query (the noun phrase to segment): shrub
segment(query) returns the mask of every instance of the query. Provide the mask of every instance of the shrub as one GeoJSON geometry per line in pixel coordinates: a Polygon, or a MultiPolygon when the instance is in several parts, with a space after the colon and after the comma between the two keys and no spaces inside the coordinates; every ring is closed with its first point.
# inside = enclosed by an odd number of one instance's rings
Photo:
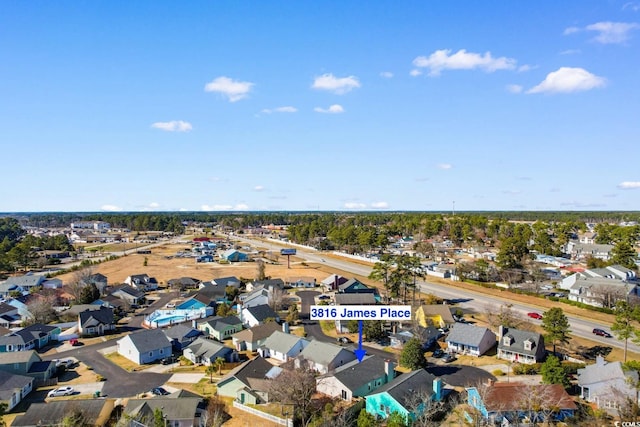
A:
{"type": "Polygon", "coordinates": [[[515,375],[536,375],[540,373],[540,365],[541,364],[538,363],[534,364],[518,364],[514,365],[512,370],[515,375]]]}
{"type": "Polygon", "coordinates": [[[570,362],[564,361],[560,364],[568,375],[576,375],[578,369],[581,369],[585,367],[585,363],[570,362]]]}
{"type": "Polygon", "coordinates": [[[106,378],[99,374],[96,374],[96,380],[97,382],[101,382],[106,381],[106,378]]]}
{"type": "Polygon", "coordinates": [[[505,372],[504,372],[500,369],[496,369],[492,371],[492,374],[497,377],[506,375],[505,374],[505,372]]]}

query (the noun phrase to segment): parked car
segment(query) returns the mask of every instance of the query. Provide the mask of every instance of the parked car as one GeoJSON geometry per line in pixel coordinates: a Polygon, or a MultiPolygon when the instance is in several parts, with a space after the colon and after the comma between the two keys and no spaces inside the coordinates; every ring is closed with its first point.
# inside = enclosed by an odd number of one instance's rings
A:
{"type": "Polygon", "coordinates": [[[74,339],[69,340],[70,345],[73,346],[78,346],[82,345],[80,341],[79,340],[74,338],[74,339]]]}
{"type": "Polygon", "coordinates": [[[173,303],[168,303],[164,306],[167,308],[175,308],[176,305],[173,303]]]}
{"type": "Polygon", "coordinates": [[[538,319],[539,320],[543,318],[544,317],[540,314],[535,312],[531,312],[527,313],[527,316],[534,319],[538,319]]]}
{"type": "Polygon", "coordinates": [[[446,354],[442,359],[445,363],[450,363],[456,360],[456,358],[454,355],[450,354],[446,354]]]}
{"type": "Polygon", "coordinates": [[[610,333],[602,329],[596,328],[594,328],[592,332],[596,335],[608,338],[611,338],[612,336],[610,333]]]}
{"type": "Polygon", "coordinates": [[[443,357],[445,354],[443,350],[441,349],[437,349],[433,351],[432,357],[437,358],[443,357]]]}
{"type": "Polygon", "coordinates": [[[72,387],[68,386],[64,386],[66,387],[61,387],[51,390],[47,395],[47,397],[52,397],[67,396],[71,395],[75,393],[75,391],[72,387]]]}
{"type": "Polygon", "coordinates": [[[347,337],[338,337],[337,339],[338,343],[343,344],[348,344],[353,342],[352,340],[347,337]]]}
{"type": "Polygon", "coordinates": [[[156,395],[157,396],[162,396],[170,394],[168,391],[161,387],[157,387],[152,389],[152,394],[156,395]]]}
{"type": "Polygon", "coordinates": [[[170,357],[164,358],[160,361],[162,365],[167,365],[171,364],[175,362],[175,358],[172,356],[170,357]]]}
{"type": "Polygon", "coordinates": [[[55,359],[54,361],[56,365],[56,367],[64,366],[65,368],[69,368],[75,365],[76,361],[72,359],[55,359]]]}

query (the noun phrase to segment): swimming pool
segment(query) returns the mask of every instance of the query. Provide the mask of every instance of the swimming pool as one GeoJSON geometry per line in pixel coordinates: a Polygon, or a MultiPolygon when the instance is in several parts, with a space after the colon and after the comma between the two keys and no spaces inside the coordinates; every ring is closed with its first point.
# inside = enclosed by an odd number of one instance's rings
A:
{"type": "Polygon", "coordinates": [[[202,318],[213,315],[213,307],[204,307],[206,308],[187,310],[157,310],[155,311],[144,319],[144,325],[153,328],[159,328],[202,318]]]}

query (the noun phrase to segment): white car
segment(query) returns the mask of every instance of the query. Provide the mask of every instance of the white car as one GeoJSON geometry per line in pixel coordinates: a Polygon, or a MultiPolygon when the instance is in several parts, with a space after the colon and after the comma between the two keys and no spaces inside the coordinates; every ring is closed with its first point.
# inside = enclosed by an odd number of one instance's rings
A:
{"type": "Polygon", "coordinates": [[[56,367],[63,366],[68,369],[68,368],[72,367],[75,363],[75,360],[71,359],[64,359],[60,360],[55,360],[56,367]]]}
{"type": "Polygon", "coordinates": [[[167,308],[175,308],[176,305],[173,303],[168,303],[164,306],[167,308]]]}
{"type": "Polygon", "coordinates": [[[51,390],[47,395],[47,397],[68,396],[74,394],[75,390],[71,387],[70,386],[66,386],[65,387],[61,387],[51,390]]]}

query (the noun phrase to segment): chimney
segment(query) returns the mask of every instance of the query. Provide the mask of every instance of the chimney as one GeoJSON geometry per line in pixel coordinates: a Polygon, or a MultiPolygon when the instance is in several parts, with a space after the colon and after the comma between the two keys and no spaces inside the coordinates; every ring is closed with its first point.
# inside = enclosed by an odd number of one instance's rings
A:
{"type": "Polygon", "coordinates": [[[599,355],[597,356],[596,357],[596,366],[600,366],[601,367],[606,365],[607,363],[604,358],[603,356],[599,355]]]}
{"type": "Polygon", "coordinates": [[[434,394],[434,399],[435,401],[439,401],[443,398],[442,391],[443,386],[442,384],[442,380],[439,378],[435,378],[433,381],[432,386],[434,394]]]}
{"type": "Polygon", "coordinates": [[[386,359],[384,363],[384,369],[386,377],[386,381],[387,383],[394,379],[395,375],[395,364],[392,360],[386,359]]]}
{"type": "Polygon", "coordinates": [[[197,329],[197,326],[195,318],[193,321],[192,319],[192,327],[193,329],[197,329]]]}
{"type": "Polygon", "coordinates": [[[498,337],[501,341],[502,340],[504,333],[504,329],[503,325],[500,325],[499,328],[498,332],[499,332],[498,337]]]}
{"type": "Polygon", "coordinates": [[[283,322],[282,327],[282,332],[289,334],[290,332],[289,326],[288,322],[283,322]]]}
{"type": "Polygon", "coordinates": [[[333,290],[337,290],[338,288],[338,275],[336,274],[334,274],[334,281],[333,290]]]}

